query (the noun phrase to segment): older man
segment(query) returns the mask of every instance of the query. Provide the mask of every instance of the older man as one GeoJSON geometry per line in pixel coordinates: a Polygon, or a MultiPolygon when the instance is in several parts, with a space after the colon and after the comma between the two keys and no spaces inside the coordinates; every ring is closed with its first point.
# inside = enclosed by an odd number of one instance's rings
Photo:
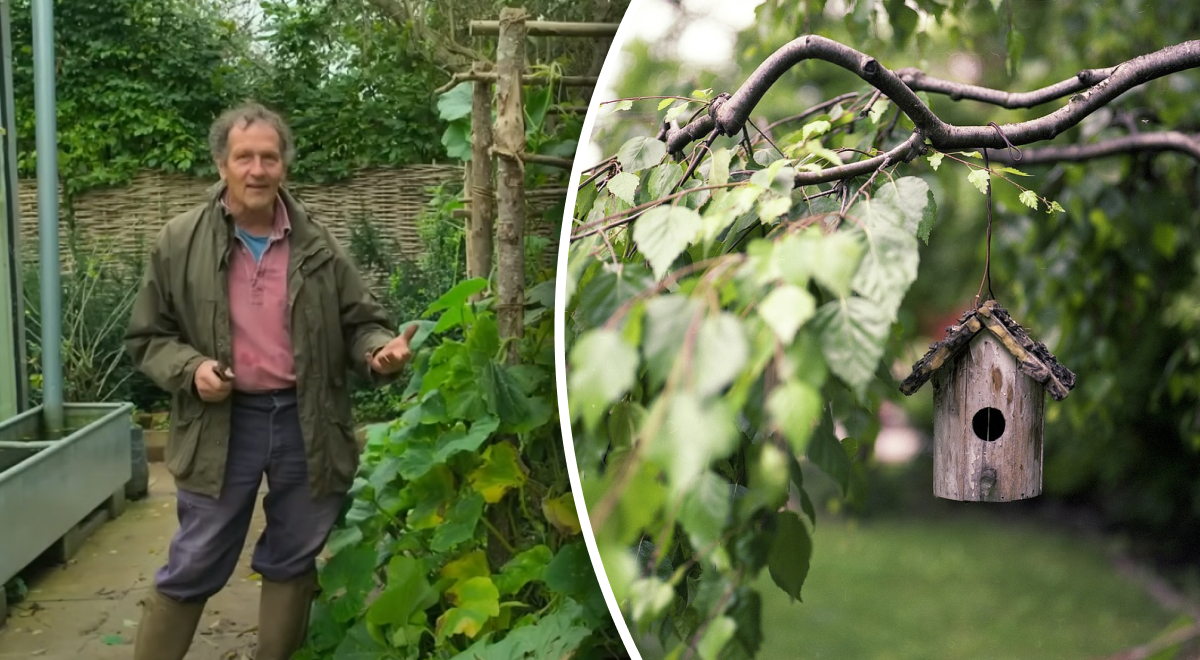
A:
{"type": "Polygon", "coordinates": [[[211,127],[210,148],[222,178],[201,205],[169,221],[156,240],[125,340],[137,367],[172,395],[171,420],[165,463],[176,479],[179,528],[145,604],[134,653],[135,660],[182,660],[189,648],[206,601],[224,587],[234,571],[246,538],[263,475],[270,489],[264,500],[266,526],[254,549],[251,565],[262,577],[257,660],[286,660],[304,641],[311,602],[316,586],[315,561],[339,515],[358,460],[346,374],[352,366],[377,381],[396,373],[410,357],[411,330],[398,338],[338,242],[281,185],[294,150],[290,131],[278,115],[255,103],[227,111],[211,127]]]}

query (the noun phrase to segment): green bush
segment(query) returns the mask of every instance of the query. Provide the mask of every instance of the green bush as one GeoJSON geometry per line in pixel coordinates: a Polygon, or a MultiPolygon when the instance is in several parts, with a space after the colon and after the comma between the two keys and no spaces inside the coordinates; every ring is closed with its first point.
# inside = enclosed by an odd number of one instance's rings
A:
{"type": "MultiPolygon", "coordinates": [[[[442,185],[432,189],[434,196],[416,221],[423,250],[416,259],[403,257],[398,240],[385,232],[377,221],[369,217],[359,217],[352,220],[351,235],[347,249],[384,307],[395,326],[420,318],[426,308],[444,292],[452,288],[465,272],[465,235],[462,223],[454,218],[453,212],[463,206],[457,198],[460,186],[442,185]]],[[[360,378],[355,380],[354,401],[358,421],[378,421],[392,418],[399,407],[404,383],[410,375],[406,372],[392,384],[380,388],[373,387],[360,378]]]]}

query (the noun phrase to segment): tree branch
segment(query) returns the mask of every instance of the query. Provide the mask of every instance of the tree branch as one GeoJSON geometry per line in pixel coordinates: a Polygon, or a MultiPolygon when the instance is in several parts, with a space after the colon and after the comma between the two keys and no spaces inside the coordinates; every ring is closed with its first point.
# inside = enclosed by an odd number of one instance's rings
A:
{"type": "MultiPolygon", "coordinates": [[[[780,48],[763,62],[731,97],[717,97],[708,114],[679,129],[667,132],[666,141],[670,153],[679,153],[689,144],[715,130],[724,135],[735,136],[740,132],[753,109],[774,83],[790,68],[808,59],[820,59],[845,68],[888,96],[914,124],[917,131],[938,150],[973,148],[1002,148],[1007,146],[1002,136],[990,126],[956,126],[943,121],[917,97],[915,91],[896,73],[889,70],[874,59],[850,47],[823,37],[811,35],[801,37],[780,48]]],[[[1070,128],[1126,91],[1151,80],[1200,65],[1200,40],[1192,40],[1137,57],[1109,69],[1091,70],[1076,78],[1080,85],[1102,76],[1099,81],[1073,96],[1067,105],[1039,118],[1000,127],[1011,144],[1020,145],[1050,139],[1070,128]]],[[[986,97],[994,90],[964,85],[956,88],[934,78],[925,78],[923,84],[958,94],[964,98],[986,97]]],[[[1005,103],[1022,102],[1068,93],[1076,83],[1065,81],[1032,93],[1033,97],[995,98],[1005,103]]],[[[905,160],[911,153],[893,155],[893,160],[905,160]]]]}
{"type": "Polygon", "coordinates": [[[896,163],[905,162],[925,151],[922,134],[919,130],[913,132],[909,138],[892,149],[878,156],[843,165],[812,172],[806,171],[796,173],[795,178],[795,186],[812,185],[850,178],[873,172],[896,163]]]}
{"type": "Polygon", "coordinates": [[[435,57],[445,63],[450,63],[452,68],[474,61],[484,59],[479,53],[455,41],[452,34],[448,37],[428,28],[424,16],[417,15],[416,11],[406,5],[400,0],[363,0],[370,6],[397,25],[402,30],[409,26],[419,42],[424,42],[433,52],[435,57]]]}
{"type": "MultiPolygon", "coordinates": [[[[795,186],[805,186],[847,179],[874,172],[925,153],[929,145],[940,151],[983,148],[996,149],[989,159],[1002,164],[1016,164],[1006,147],[1053,138],[1133,87],[1165,75],[1200,66],[1200,40],[1189,41],[1146,54],[1110,68],[1083,70],[1074,78],[1027,93],[1008,93],[972,85],[963,85],[930,77],[913,68],[892,73],[872,58],[852,48],[821,36],[804,36],[789,43],[768,57],[733,95],[718,94],[705,113],[682,127],[664,127],[657,137],[666,143],[669,154],[680,155],[691,142],[716,135],[738,136],[756,104],[787,69],[803,61],[818,58],[850,70],[884,94],[914,123],[915,129],[907,139],[881,155],[817,171],[802,171],[795,174],[795,186]],[[956,99],[974,99],[1005,107],[1029,107],[1069,94],[1074,94],[1067,105],[1040,118],[1000,127],[998,132],[993,125],[960,127],[944,122],[915,95],[917,90],[947,94],[956,99]]],[[[1067,161],[1076,162],[1115,155],[1145,152],[1176,151],[1200,161],[1200,136],[1174,131],[1139,133],[1091,144],[1041,147],[1023,151],[1019,164],[1032,165],[1067,161]]],[[[629,223],[642,208],[668,201],[664,198],[575,229],[572,240],[629,223]]]]}
{"type": "Polygon", "coordinates": [[[1074,77],[1037,90],[1013,93],[974,85],[959,83],[930,76],[915,68],[907,68],[896,70],[896,74],[912,91],[923,91],[947,95],[953,100],[973,100],[987,103],[1008,109],[1029,108],[1076,93],[1096,84],[1109,77],[1117,67],[1111,67],[1106,69],[1089,69],[1081,71],[1074,77]]]}
{"type": "Polygon", "coordinates": [[[994,163],[1030,165],[1064,162],[1079,162],[1116,155],[1127,155],[1139,152],[1153,152],[1172,151],[1185,154],[1200,162],[1200,137],[1174,131],[1141,133],[1110,139],[1090,144],[1042,147],[1023,151],[1021,161],[1014,161],[1005,149],[988,155],[994,163]]]}

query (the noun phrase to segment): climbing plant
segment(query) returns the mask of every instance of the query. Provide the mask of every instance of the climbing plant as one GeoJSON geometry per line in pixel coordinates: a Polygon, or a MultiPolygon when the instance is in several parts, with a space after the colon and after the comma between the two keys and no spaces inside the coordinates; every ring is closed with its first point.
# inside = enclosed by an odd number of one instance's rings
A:
{"type": "Polygon", "coordinates": [[[321,570],[322,595],[315,611],[309,645],[299,658],[459,658],[614,657],[620,648],[585,549],[566,472],[554,403],[552,314],[552,279],[534,288],[519,366],[507,366],[490,301],[474,304],[467,299],[487,287],[484,279],[461,282],[429,306],[414,338],[415,362],[394,422],[370,426],[366,451],[352,492],[354,502],[329,543],[330,561],[321,570]]]}
{"type": "MultiPolygon", "coordinates": [[[[827,474],[852,507],[863,503],[880,401],[898,397],[893,369],[911,355],[917,316],[905,297],[917,283],[923,253],[941,265],[939,282],[959,310],[986,295],[970,259],[938,258],[940,252],[983,257],[984,228],[977,220],[967,233],[938,206],[976,206],[975,219],[994,196],[1010,259],[1032,262],[1009,289],[1019,305],[1046,310],[1067,294],[1069,261],[1061,234],[1093,212],[1078,196],[1088,186],[1078,178],[1069,189],[1033,166],[1169,149],[1200,158],[1195,135],[1152,132],[1127,140],[1092,129],[1093,116],[1145,82],[1200,66],[1200,42],[1159,43],[1092,69],[1042,73],[1023,95],[934,76],[914,65],[944,66],[924,53],[1000,52],[985,63],[1015,77],[1032,59],[1009,3],[896,3],[861,0],[837,10],[820,3],[765,2],[737,45],[745,73],[732,80],[713,71],[696,74],[664,61],[654,45],[634,43],[617,99],[604,99],[596,140],[606,157],[580,177],[565,279],[565,325],[569,414],[586,505],[612,591],[636,635],[657,635],[670,658],[754,657],[760,644],[764,579],[800,600],[812,553],[820,547],[816,508],[805,490],[806,463],[827,474]],[[1017,121],[958,108],[965,101],[1024,110],[1017,121]],[[1074,142],[1068,146],[1030,146],[1064,132],[1074,142]],[[980,29],[968,29],[963,15],[987,10],[980,29]],[[1034,291],[1055,292],[1036,306],[1029,301],[1034,291]]],[[[1076,317],[1040,324],[1077,337],[1076,317]]],[[[1185,210],[1177,224],[1194,234],[1197,214],[1185,210]]],[[[1179,325],[1193,322],[1179,301],[1170,319],[1179,325]]],[[[1087,296],[1067,308],[1088,318],[1087,296]]],[[[1174,377],[1176,395],[1186,400],[1184,378],[1174,377]]],[[[1122,308],[1123,295],[1100,306],[1122,308]]]]}

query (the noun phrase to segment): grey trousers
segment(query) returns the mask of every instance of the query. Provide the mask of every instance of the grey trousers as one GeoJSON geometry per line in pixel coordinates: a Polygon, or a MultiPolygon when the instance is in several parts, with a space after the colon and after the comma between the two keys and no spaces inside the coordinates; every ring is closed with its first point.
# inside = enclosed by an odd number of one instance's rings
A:
{"type": "Polygon", "coordinates": [[[287,581],[311,571],[341,511],[345,497],[337,495],[314,498],[308,484],[306,459],[294,390],[263,394],[234,393],[231,429],[223,490],[218,499],[179,489],[177,496],[177,512],[180,528],[170,544],[167,564],[155,574],[158,592],[182,602],[203,601],[220,591],[233,575],[246,540],[262,478],[266,476],[269,490],[263,504],[267,524],[253,551],[251,568],[270,581],[287,581]]]}

